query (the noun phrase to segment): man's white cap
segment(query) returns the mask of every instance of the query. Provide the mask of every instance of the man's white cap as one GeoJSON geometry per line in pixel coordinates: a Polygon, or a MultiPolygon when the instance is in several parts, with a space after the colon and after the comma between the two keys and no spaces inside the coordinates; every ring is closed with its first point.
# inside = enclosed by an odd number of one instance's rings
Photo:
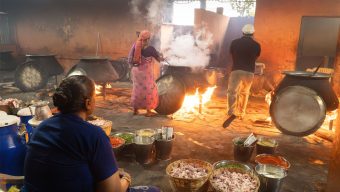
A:
{"type": "Polygon", "coordinates": [[[247,24],[243,26],[242,30],[243,34],[249,34],[249,35],[254,33],[255,31],[254,26],[251,24],[247,24]]]}

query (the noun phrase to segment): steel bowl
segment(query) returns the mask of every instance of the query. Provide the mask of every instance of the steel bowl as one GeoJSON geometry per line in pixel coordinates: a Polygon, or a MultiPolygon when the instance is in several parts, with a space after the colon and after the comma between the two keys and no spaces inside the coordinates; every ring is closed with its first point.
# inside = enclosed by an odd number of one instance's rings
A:
{"type": "Polygon", "coordinates": [[[116,132],[118,133],[114,133],[113,136],[119,137],[124,139],[125,141],[125,145],[129,145],[132,144],[135,136],[135,134],[131,132],[116,132]],[[126,140],[128,139],[124,138],[124,135],[127,135],[131,137],[131,140],[126,140]]]}
{"type": "Polygon", "coordinates": [[[255,168],[255,172],[256,172],[259,178],[261,183],[260,187],[260,191],[264,191],[279,192],[280,190],[284,179],[287,175],[287,171],[282,167],[273,165],[266,164],[258,164],[255,168]]]}
{"type": "Polygon", "coordinates": [[[278,142],[274,139],[267,138],[263,137],[260,137],[256,143],[256,153],[259,154],[274,154],[278,146],[278,142]],[[265,144],[268,143],[266,144],[271,144],[270,146],[265,144]]]}
{"type": "Polygon", "coordinates": [[[155,141],[153,137],[137,136],[134,138],[134,142],[133,144],[135,155],[136,161],[140,163],[141,164],[148,164],[152,162],[153,162],[155,153],[154,148],[154,141],[155,141]]]}
{"type": "Polygon", "coordinates": [[[122,149],[120,150],[121,154],[121,155],[126,156],[133,155],[134,151],[134,147],[133,146],[135,134],[131,132],[116,132],[118,133],[114,133],[113,136],[119,137],[124,139],[125,141],[125,143],[122,149]],[[125,140],[127,139],[121,136],[125,134],[126,135],[130,135],[132,137],[131,140],[125,140]]]}
{"type": "Polygon", "coordinates": [[[114,136],[110,136],[110,142],[112,146],[111,140],[111,138],[118,138],[122,140],[123,141],[120,145],[114,146],[113,145],[112,148],[113,150],[115,155],[119,155],[121,151],[122,150],[125,143],[125,140],[119,137],[114,136]]]}
{"type": "Polygon", "coordinates": [[[287,160],[283,157],[278,155],[264,154],[260,154],[255,157],[255,161],[257,164],[272,165],[281,167],[286,170],[288,170],[290,167],[291,166],[288,160],[287,160]],[[264,159],[267,158],[267,160],[264,159]],[[282,163],[279,163],[280,162],[282,163]]]}
{"type": "Polygon", "coordinates": [[[136,136],[147,137],[154,137],[156,135],[156,131],[152,129],[141,129],[136,131],[136,136]]]}
{"type": "Polygon", "coordinates": [[[238,161],[232,160],[222,160],[217,162],[216,161],[213,165],[214,170],[215,169],[224,168],[236,168],[241,169],[247,172],[253,172],[253,171],[252,167],[244,163],[238,161]]]}

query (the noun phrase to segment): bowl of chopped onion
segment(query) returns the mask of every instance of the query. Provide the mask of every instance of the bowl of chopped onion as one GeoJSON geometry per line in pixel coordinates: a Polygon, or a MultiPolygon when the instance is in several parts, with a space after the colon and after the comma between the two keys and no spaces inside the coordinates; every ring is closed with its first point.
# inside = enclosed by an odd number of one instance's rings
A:
{"type": "Polygon", "coordinates": [[[166,174],[168,175],[171,188],[175,191],[186,192],[194,192],[207,191],[209,184],[208,179],[212,172],[212,165],[208,162],[197,159],[181,159],[183,160],[178,160],[168,165],[166,169],[166,174]]]}
{"type": "Polygon", "coordinates": [[[209,179],[209,182],[212,187],[214,192],[228,192],[241,191],[254,192],[258,192],[260,185],[260,181],[258,177],[254,172],[250,172],[239,168],[227,167],[222,167],[224,168],[214,169],[209,179]]]}

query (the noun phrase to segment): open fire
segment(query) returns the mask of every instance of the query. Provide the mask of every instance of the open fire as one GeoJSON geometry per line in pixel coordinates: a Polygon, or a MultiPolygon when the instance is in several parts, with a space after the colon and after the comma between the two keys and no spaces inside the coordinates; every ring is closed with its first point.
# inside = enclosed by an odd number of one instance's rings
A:
{"type": "MultiPolygon", "coordinates": [[[[103,86],[98,84],[95,84],[95,94],[97,95],[101,95],[103,91],[103,86]]],[[[112,88],[112,85],[110,83],[106,83],[105,86],[106,89],[108,89],[112,88]]]]}
{"type": "Polygon", "coordinates": [[[174,118],[178,117],[182,117],[189,114],[201,114],[206,107],[205,105],[210,101],[216,87],[217,86],[212,86],[214,87],[208,87],[206,91],[202,94],[199,93],[199,88],[197,88],[195,94],[193,95],[186,95],[183,102],[182,107],[175,113],[173,115],[174,118]]]}
{"type": "Polygon", "coordinates": [[[99,85],[96,84],[95,87],[95,94],[97,95],[101,94],[103,86],[99,85]]]}

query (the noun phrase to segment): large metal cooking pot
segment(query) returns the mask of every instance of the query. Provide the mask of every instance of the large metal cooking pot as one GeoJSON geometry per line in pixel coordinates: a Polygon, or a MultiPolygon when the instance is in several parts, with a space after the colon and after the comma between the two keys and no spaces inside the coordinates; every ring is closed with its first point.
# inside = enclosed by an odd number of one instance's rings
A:
{"type": "Polygon", "coordinates": [[[184,99],[186,90],[185,86],[178,76],[170,74],[166,74],[159,78],[156,83],[157,83],[159,99],[159,103],[156,109],[154,110],[158,113],[163,115],[167,115],[175,113],[176,111],[180,109],[184,99]]]}
{"type": "Polygon", "coordinates": [[[58,62],[53,54],[44,54],[34,55],[28,54],[30,55],[26,55],[26,61],[18,66],[15,73],[15,83],[18,88],[24,91],[34,91],[41,88],[45,87],[50,77],[56,75],[62,74],[64,71],[63,67],[58,62]]]}
{"type": "MultiPolygon", "coordinates": [[[[311,89],[317,92],[318,95],[322,98],[326,105],[327,111],[332,111],[338,108],[339,102],[339,101],[334,90],[333,90],[329,80],[330,79],[330,75],[322,73],[318,73],[299,71],[287,71],[282,73],[286,75],[285,76],[284,78],[277,87],[275,91],[275,93],[277,93],[284,88],[288,86],[293,86],[298,85],[306,87],[311,89]]],[[[275,99],[275,94],[274,97],[275,99]]]]}
{"type": "Polygon", "coordinates": [[[162,76],[156,81],[158,89],[159,101],[159,106],[155,109],[159,114],[166,115],[172,114],[181,108],[185,95],[186,94],[194,94],[198,87],[200,92],[204,92],[209,85],[204,75],[203,70],[196,70],[198,71],[193,70],[189,67],[183,66],[168,66],[163,76],[162,76]]]}
{"type": "Polygon", "coordinates": [[[292,71],[283,72],[286,75],[275,90],[270,108],[270,114],[275,125],[282,132],[290,135],[301,136],[305,136],[314,132],[322,125],[326,115],[326,111],[331,111],[338,108],[339,102],[335,93],[333,90],[329,81],[330,76],[326,74],[309,72],[292,71]]]}
{"type": "Polygon", "coordinates": [[[97,83],[104,83],[111,82],[115,81],[119,79],[119,75],[114,68],[108,58],[104,57],[95,56],[91,57],[90,56],[88,57],[82,57],[78,63],[70,69],[70,70],[67,75],[68,76],[77,75],[82,74],[80,75],[85,75],[92,79],[97,83]]]}

